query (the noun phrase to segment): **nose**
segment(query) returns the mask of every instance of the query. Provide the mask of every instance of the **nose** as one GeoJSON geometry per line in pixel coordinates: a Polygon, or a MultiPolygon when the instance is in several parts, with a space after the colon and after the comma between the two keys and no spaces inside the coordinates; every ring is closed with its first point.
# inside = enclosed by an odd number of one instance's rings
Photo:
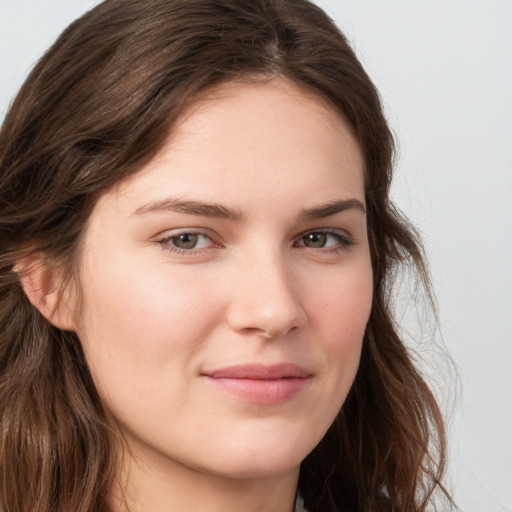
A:
{"type": "Polygon", "coordinates": [[[307,315],[299,296],[297,282],[293,280],[290,271],[282,257],[275,255],[263,254],[258,258],[250,258],[240,265],[236,272],[236,276],[230,284],[230,295],[231,299],[228,311],[228,322],[233,330],[245,334],[253,334],[269,339],[282,337],[292,331],[304,326],[307,322],[307,315]]]}

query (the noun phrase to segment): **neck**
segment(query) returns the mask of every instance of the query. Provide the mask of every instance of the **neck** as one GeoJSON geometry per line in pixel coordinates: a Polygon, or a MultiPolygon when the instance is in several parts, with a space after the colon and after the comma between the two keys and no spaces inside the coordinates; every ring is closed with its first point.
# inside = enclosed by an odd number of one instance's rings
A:
{"type": "Polygon", "coordinates": [[[275,475],[250,475],[242,477],[232,477],[220,474],[212,474],[199,469],[195,469],[157,454],[153,457],[147,457],[143,459],[132,452],[130,456],[125,456],[120,474],[111,496],[111,509],[116,512],[190,512],[199,510],[213,512],[293,512],[299,472],[299,466],[275,475]]]}

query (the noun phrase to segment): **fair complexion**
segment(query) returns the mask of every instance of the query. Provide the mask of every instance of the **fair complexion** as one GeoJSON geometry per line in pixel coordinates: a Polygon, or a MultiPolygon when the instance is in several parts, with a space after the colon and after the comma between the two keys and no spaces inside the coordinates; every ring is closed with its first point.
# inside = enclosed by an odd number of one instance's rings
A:
{"type": "Polygon", "coordinates": [[[80,260],[81,308],[69,297],[70,328],[78,334],[99,393],[119,425],[126,442],[121,477],[111,499],[114,509],[125,510],[124,500],[133,511],[292,512],[300,463],[322,438],[344,402],[357,371],[364,332],[372,305],[372,275],[366,227],[362,154],[346,122],[326,102],[282,79],[262,84],[227,84],[213,91],[184,112],[159,154],[142,170],[100,198],[89,220],[80,260]]]}

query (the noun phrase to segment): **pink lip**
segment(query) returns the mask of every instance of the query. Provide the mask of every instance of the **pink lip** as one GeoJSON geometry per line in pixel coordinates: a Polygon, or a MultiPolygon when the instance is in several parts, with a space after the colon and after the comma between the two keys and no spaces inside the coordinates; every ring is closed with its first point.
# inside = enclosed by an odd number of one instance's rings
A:
{"type": "Polygon", "coordinates": [[[209,382],[226,392],[249,402],[257,404],[277,404],[290,399],[301,391],[311,376],[310,372],[297,365],[289,363],[283,363],[269,366],[253,364],[229,367],[206,372],[202,376],[208,378],[209,382]]]}

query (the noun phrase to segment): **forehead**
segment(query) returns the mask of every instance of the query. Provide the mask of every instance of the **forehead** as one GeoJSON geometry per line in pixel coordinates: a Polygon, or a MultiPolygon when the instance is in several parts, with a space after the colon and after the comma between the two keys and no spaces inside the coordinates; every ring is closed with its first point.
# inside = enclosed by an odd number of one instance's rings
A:
{"type": "Polygon", "coordinates": [[[327,99],[303,85],[284,78],[277,78],[271,80],[250,82],[232,81],[207,89],[198,95],[177,119],[165,146],[159,154],[163,154],[168,147],[179,142],[184,142],[188,134],[198,134],[213,124],[218,128],[209,133],[220,137],[228,135],[241,143],[250,139],[257,146],[270,127],[265,123],[271,123],[276,130],[283,129],[280,139],[276,139],[276,147],[285,142],[287,132],[296,143],[296,136],[304,135],[314,141],[320,125],[323,133],[329,131],[333,136],[349,140],[355,151],[360,152],[354,131],[342,115],[327,99]]]}
{"type": "Polygon", "coordinates": [[[329,198],[329,189],[339,189],[348,196],[364,199],[363,156],[351,128],[339,113],[323,98],[288,81],[280,79],[261,83],[227,83],[205,92],[180,115],[162,149],[143,169],[120,184],[116,192],[121,196],[157,198],[163,194],[186,196],[191,192],[202,195],[201,199],[209,201],[223,199],[237,201],[244,194],[243,202],[251,197],[260,198],[271,195],[276,200],[289,196],[303,197],[305,192],[318,193],[317,203],[329,198]]]}

